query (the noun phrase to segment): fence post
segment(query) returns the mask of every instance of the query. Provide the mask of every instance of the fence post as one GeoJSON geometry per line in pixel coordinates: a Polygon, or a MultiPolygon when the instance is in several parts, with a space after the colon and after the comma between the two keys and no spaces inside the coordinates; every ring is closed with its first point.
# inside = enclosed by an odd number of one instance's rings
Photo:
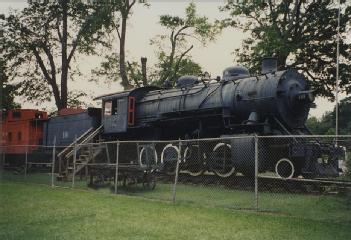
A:
{"type": "Polygon", "coordinates": [[[173,198],[172,200],[175,205],[176,197],[176,186],[178,181],[179,169],[179,164],[181,160],[181,141],[179,138],[179,142],[178,146],[179,150],[176,166],[176,168],[175,179],[173,187],[173,198]]]}
{"type": "Polygon", "coordinates": [[[8,146],[6,146],[4,151],[3,154],[3,168],[6,164],[6,154],[8,150],[8,146]]]}
{"type": "MultiPolygon", "coordinates": [[[[3,160],[3,156],[5,149],[4,151],[4,146],[2,145],[0,145],[0,178],[1,180],[1,175],[3,172],[3,164],[4,166],[3,160]]],[[[0,135],[0,141],[2,140],[0,135]]]]}
{"type": "Polygon", "coordinates": [[[116,150],[116,161],[115,176],[115,194],[117,194],[118,177],[118,173],[119,157],[119,146],[120,144],[118,140],[116,150]]]}
{"type": "Polygon", "coordinates": [[[0,173],[2,173],[4,169],[5,161],[4,162],[5,156],[5,151],[6,149],[4,145],[1,145],[0,147],[1,151],[0,162],[0,173]]]}
{"type": "Polygon", "coordinates": [[[56,137],[55,135],[53,144],[52,157],[52,169],[51,176],[52,174],[51,179],[51,186],[54,187],[54,173],[55,169],[56,149],[56,137]]]}
{"type": "Polygon", "coordinates": [[[24,173],[26,179],[27,176],[27,172],[28,158],[28,146],[26,146],[25,159],[25,166],[24,173]]]}
{"type": "Polygon", "coordinates": [[[137,161],[136,163],[141,165],[141,157],[140,153],[142,152],[139,152],[139,142],[137,142],[136,145],[137,161]]]}
{"type": "Polygon", "coordinates": [[[75,135],[74,148],[73,162],[73,166],[72,181],[72,188],[74,188],[75,180],[76,163],[77,147],[77,138],[75,135]]]}
{"type": "Polygon", "coordinates": [[[254,136],[255,148],[255,208],[257,212],[259,210],[258,195],[258,136],[256,135],[254,136]]]}

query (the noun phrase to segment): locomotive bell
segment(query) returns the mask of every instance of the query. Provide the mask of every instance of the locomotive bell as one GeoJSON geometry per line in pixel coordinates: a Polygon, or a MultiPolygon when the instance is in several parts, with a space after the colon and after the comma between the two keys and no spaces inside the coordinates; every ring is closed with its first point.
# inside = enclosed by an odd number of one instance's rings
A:
{"type": "Polygon", "coordinates": [[[223,72],[223,81],[230,81],[239,79],[249,77],[250,75],[248,69],[242,66],[233,66],[235,67],[230,67],[226,68],[223,72]]]}

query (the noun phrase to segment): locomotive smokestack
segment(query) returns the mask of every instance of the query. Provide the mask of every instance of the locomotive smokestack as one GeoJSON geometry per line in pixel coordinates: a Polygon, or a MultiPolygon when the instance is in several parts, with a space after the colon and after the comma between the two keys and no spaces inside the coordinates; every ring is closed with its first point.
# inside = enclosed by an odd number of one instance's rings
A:
{"type": "Polygon", "coordinates": [[[144,87],[145,86],[147,85],[147,77],[146,68],[147,58],[145,57],[141,57],[142,74],[142,79],[144,87]]]}
{"type": "Polygon", "coordinates": [[[273,57],[265,57],[264,59],[263,57],[262,64],[262,71],[261,69],[262,74],[266,74],[276,72],[277,70],[277,59],[273,57]]]}

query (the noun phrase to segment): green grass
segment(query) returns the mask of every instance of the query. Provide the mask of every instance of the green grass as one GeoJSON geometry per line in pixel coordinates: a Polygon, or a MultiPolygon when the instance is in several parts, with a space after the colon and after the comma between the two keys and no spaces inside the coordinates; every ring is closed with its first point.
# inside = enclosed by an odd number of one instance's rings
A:
{"type": "Polygon", "coordinates": [[[197,205],[184,203],[173,205],[167,202],[147,200],[123,195],[101,194],[96,194],[92,191],[82,191],[29,184],[13,183],[3,180],[0,184],[0,239],[351,239],[351,225],[348,221],[343,223],[331,221],[311,220],[279,214],[258,213],[251,211],[240,211],[221,208],[214,208],[202,207],[197,205]]]}
{"type": "MultiPolygon", "coordinates": [[[[335,195],[320,195],[283,193],[259,192],[259,207],[260,211],[270,212],[277,214],[304,219],[329,222],[351,224],[351,202],[346,197],[335,195]]],[[[201,186],[178,184],[176,192],[176,202],[179,204],[193,204],[197,206],[247,210],[254,209],[255,205],[254,191],[233,190],[217,186],[201,186]]],[[[149,199],[168,201],[172,201],[173,188],[173,184],[164,184],[158,183],[155,190],[144,190],[140,184],[136,186],[130,186],[126,188],[119,186],[118,189],[119,194],[136,196],[149,199]]],[[[2,174],[2,180],[34,183],[51,184],[51,175],[42,173],[34,174],[29,174],[26,179],[21,175],[15,175],[11,173],[2,174]]],[[[97,193],[104,193],[109,194],[113,193],[114,189],[113,183],[106,187],[94,189],[88,188],[85,181],[81,181],[78,176],[75,183],[75,188],[87,190],[97,193]]],[[[56,180],[55,185],[66,187],[72,187],[71,182],[57,182],[56,180]]]]}

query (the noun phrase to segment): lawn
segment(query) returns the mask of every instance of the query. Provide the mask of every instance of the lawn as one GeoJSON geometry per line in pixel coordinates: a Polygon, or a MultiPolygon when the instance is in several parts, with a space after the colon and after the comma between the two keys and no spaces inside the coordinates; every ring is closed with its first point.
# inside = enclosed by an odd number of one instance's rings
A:
{"type": "MultiPolygon", "coordinates": [[[[351,199],[344,196],[334,195],[323,195],[303,194],[284,192],[277,193],[261,191],[259,188],[258,202],[260,211],[300,218],[344,224],[351,224],[351,199]]],[[[255,210],[255,196],[253,190],[238,190],[230,189],[219,186],[204,186],[178,183],[176,190],[176,203],[181,204],[193,204],[197,206],[220,208],[227,208],[237,210],[255,210]]],[[[130,186],[126,188],[119,186],[118,191],[119,194],[141,197],[148,199],[158,200],[171,202],[173,195],[173,184],[158,183],[155,190],[144,190],[141,184],[130,186]]],[[[36,173],[28,174],[26,178],[21,174],[14,174],[10,172],[1,174],[0,179],[12,182],[38,183],[47,185],[51,185],[51,174],[45,173],[36,173]]],[[[92,191],[95,193],[109,194],[113,194],[114,190],[113,183],[104,187],[94,189],[88,188],[85,180],[81,180],[77,176],[74,189],[80,189],[92,191]]],[[[55,186],[72,187],[72,182],[54,181],[55,186]]]]}
{"type": "MultiPolygon", "coordinates": [[[[287,214],[260,212],[241,210],[236,210],[218,207],[206,207],[202,205],[180,201],[175,206],[169,202],[150,200],[143,198],[123,195],[103,194],[98,194],[94,191],[76,190],[31,184],[15,183],[2,180],[0,184],[0,239],[351,239],[351,223],[347,221],[331,221],[318,215],[314,220],[287,214]]],[[[328,215],[328,208],[323,214],[328,215]]]]}

